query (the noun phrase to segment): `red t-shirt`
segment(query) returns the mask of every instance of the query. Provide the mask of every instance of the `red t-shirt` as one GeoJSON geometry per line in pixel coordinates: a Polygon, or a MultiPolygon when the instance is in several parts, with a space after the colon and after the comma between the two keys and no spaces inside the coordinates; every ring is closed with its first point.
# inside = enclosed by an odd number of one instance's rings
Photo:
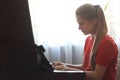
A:
{"type": "MultiPolygon", "coordinates": [[[[96,57],[95,60],[96,60],[96,64],[106,67],[107,67],[107,69],[104,75],[102,80],[114,80],[116,79],[116,75],[117,71],[116,73],[117,63],[118,49],[116,44],[112,38],[108,35],[106,35],[102,40],[99,45],[97,49],[96,57]]],[[[93,43],[93,38],[92,36],[88,36],[85,43],[84,52],[84,60],[83,64],[84,66],[84,70],[89,71],[91,70],[90,61],[90,53],[93,43]]]]}

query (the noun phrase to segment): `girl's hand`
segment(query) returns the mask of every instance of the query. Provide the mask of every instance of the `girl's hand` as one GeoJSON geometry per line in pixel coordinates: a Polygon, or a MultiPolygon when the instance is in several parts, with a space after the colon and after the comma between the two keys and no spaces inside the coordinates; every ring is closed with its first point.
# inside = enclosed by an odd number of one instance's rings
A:
{"type": "Polygon", "coordinates": [[[64,68],[64,64],[63,63],[58,61],[59,62],[54,62],[52,63],[52,67],[56,69],[57,70],[63,70],[64,68]]]}

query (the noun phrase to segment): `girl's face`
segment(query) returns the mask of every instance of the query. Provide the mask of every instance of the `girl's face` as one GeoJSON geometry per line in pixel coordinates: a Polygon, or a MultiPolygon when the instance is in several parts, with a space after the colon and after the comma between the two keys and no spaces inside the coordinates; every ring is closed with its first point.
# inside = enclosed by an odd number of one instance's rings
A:
{"type": "Polygon", "coordinates": [[[96,24],[96,19],[92,20],[87,20],[79,16],[75,17],[77,18],[77,23],[79,24],[79,28],[85,35],[90,34],[94,35],[95,34],[96,24]]]}

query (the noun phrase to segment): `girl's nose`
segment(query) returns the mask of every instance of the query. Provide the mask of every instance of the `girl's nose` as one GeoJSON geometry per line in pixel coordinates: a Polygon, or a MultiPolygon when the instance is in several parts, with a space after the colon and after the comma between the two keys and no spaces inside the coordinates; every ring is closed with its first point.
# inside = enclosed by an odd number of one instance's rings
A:
{"type": "Polygon", "coordinates": [[[80,31],[81,27],[80,24],[78,28],[80,31]]]}

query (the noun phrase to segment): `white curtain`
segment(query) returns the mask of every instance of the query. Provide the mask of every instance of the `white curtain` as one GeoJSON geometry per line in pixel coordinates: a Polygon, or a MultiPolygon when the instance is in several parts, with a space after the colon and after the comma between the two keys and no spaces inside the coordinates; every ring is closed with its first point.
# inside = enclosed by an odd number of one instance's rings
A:
{"type": "Polygon", "coordinates": [[[120,14],[119,16],[120,12],[120,3],[119,5],[120,1],[120,0],[107,0],[105,5],[104,6],[104,10],[107,21],[107,24],[109,28],[109,34],[113,37],[117,44],[119,49],[119,54],[120,52],[120,14]]]}
{"type": "MultiPolygon", "coordinates": [[[[102,6],[104,8],[106,4],[109,0],[29,0],[29,5],[30,9],[31,19],[32,23],[33,31],[35,42],[37,45],[43,45],[46,50],[45,54],[49,61],[51,62],[55,61],[59,61],[76,64],[81,63],[82,63],[83,57],[83,51],[84,43],[86,36],[79,30],[78,29],[78,24],[76,23],[75,14],[75,10],[82,4],[86,2],[94,4],[98,4],[102,6]]],[[[113,32],[113,30],[114,29],[111,29],[112,31],[109,32],[113,32]]],[[[113,36],[117,36],[119,35],[115,35],[113,36]]],[[[109,15],[108,13],[107,15],[109,15]]],[[[119,30],[118,32],[120,32],[119,30]]]]}

